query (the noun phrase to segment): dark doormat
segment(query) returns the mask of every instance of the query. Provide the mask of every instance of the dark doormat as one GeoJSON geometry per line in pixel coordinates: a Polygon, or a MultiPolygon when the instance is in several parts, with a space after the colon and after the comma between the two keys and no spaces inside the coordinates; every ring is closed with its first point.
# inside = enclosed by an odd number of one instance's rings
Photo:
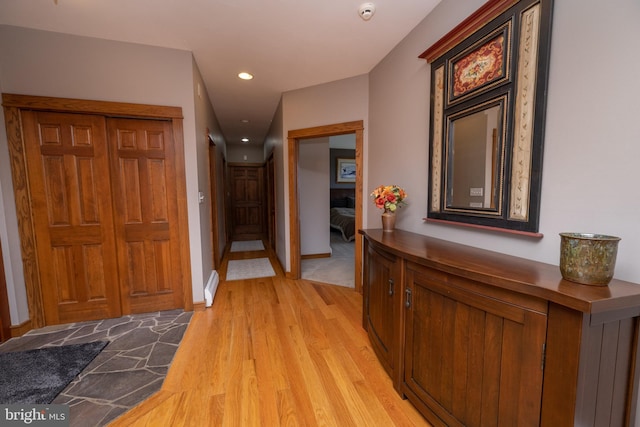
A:
{"type": "Polygon", "coordinates": [[[68,345],[16,352],[0,353],[0,404],[19,404],[23,403],[40,404],[48,404],[97,356],[108,343],[108,341],[98,341],[89,343],[68,345]]]}

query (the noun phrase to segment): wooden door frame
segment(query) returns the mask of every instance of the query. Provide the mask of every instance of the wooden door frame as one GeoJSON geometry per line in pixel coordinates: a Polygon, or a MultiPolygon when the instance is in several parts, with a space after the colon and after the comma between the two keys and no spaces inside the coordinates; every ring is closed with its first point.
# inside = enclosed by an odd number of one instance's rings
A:
{"type": "Polygon", "coordinates": [[[226,247],[230,245],[232,228],[231,213],[230,192],[228,174],[229,167],[225,156],[223,155],[222,159],[223,177],[223,189],[224,193],[223,198],[224,203],[225,235],[225,250],[223,250],[223,254],[226,251],[226,247]]]}
{"type": "MultiPolygon", "coordinates": [[[[25,142],[22,134],[21,111],[26,109],[67,113],[93,114],[108,117],[125,117],[143,119],[162,119],[171,121],[175,147],[176,173],[177,177],[185,177],[184,141],[182,108],[178,107],[60,98],[10,94],[3,94],[2,98],[16,204],[28,309],[32,328],[39,328],[46,325],[36,249],[35,232],[27,178],[25,142]]],[[[183,179],[178,181],[177,190],[178,220],[179,234],[183,237],[180,241],[184,311],[193,311],[193,304],[188,222],[186,187],[186,183],[183,179]]]]}
{"type": "Polygon", "coordinates": [[[209,129],[207,129],[207,136],[209,143],[208,159],[209,163],[210,207],[211,216],[210,218],[212,253],[212,259],[213,267],[216,271],[221,265],[221,252],[219,246],[219,222],[217,204],[218,198],[217,165],[217,156],[215,144],[209,133],[209,129]]]}
{"type": "Polygon", "coordinates": [[[0,241],[0,343],[5,341],[12,337],[11,334],[11,325],[10,310],[8,302],[8,296],[6,284],[6,280],[3,257],[2,246],[0,241]]]}
{"type": "Polygon", "coordinates": [[[277,241],[276,235],[277,230],[276,209],[276,178],[275,157],[273,152],[271,152],[267,159],[265,166],[267,188],[266,192],[267,202],[267,241],[274,253],[277,253],[276,243],[277,241]],[[272,216],[274,220],[272,221],[272,216]]]}
{"type": "MultiPolygon", "coordinates": [[[[286,273],[286,277],[292,279],[300,279],[301,273],[300,222],[299,216],[298,195],[298,178],[299,144],[301,139],[325,137],[355,133],[356,137],[356,147],[355,151],[356,169],[355,209],[356,207],[355,224],[356,231],[362,228],[362,205],[363,197],[362,193],[363,185],[362,179],[363,159],[363,120],[355,121],[295,130],[289,130],[288,135],[289,198],[290,259],[291,271],[286,273]]],[[[355,245],[355,290],[362,293],[362,238],[356,234],[355,245]]]]}

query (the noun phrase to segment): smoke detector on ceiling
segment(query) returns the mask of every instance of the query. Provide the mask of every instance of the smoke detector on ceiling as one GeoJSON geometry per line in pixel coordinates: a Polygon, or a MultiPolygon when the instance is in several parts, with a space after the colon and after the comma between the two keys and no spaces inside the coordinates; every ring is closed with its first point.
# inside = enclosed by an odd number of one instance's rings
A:
{"type": "Polygon", "coordinates": [[[372,3],[363,3],[359,8],[359,14],[362,19],[366,21],[370,20],[373,15],[375,12],[375,5],[372,3]]]}

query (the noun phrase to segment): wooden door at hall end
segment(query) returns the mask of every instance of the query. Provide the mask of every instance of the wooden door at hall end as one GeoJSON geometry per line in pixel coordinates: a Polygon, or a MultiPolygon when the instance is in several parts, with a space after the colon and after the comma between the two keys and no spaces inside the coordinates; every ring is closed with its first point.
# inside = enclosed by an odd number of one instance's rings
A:
{"type": "Polygon", "coordinates": [[[231,205],[233,230],[232,235],[232,240],[241,240],[262,239],[264,232],[264,181],[263,177],[264,173],[264,167],[260,166],[230,166],[231,205]]]}
{"type": "Polygon", "coordinates": [[[95,115],[22,111],[30,195],[32,200],[38,264],[46,325],[115,317],[125,314],[179,308],[183,306],[180,256],[177,231],[171,231],[176,221],[176,181],[171,128],[166,122],[153,120],[111,119],[95,115]]]}

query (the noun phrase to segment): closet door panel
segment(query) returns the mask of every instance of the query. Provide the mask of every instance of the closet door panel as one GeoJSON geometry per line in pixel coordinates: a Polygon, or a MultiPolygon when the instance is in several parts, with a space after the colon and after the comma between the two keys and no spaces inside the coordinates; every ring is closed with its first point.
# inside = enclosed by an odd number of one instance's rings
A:
{"type": "Polygon", "coordinates": [[[23,111],[22,115],[30,190],[34,220],[38,262],[40,271],[46,323],[55,324],[121,316],[111,198],[109,161],[104,118],[98,116],[58,113],[23,111]]]}
{"type": "Polygon", "coordinates": [[[110,143],[114,182],[115,225],[118,247],[123,309],[127,312],[135,313],[182,308],[182,276],[180,252],[180,239],[188,238],[178,234],[177,181],[171,122],[166,121],[126,119],[108,119],[107,123],[110,143]]]}

